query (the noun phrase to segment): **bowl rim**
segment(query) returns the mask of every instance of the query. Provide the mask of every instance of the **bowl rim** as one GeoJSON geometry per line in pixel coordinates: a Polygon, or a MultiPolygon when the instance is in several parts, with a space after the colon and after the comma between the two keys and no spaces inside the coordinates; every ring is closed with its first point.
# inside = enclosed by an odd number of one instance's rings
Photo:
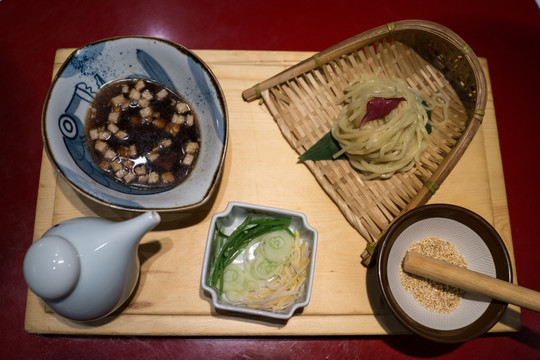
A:
{"type": "Polygon", "coordinates": [[[217,309],[227,311],[234,313],[239,313],[280,320],[287,320],[291,318],[298,309],[308,306],[311,298],[318,241],[318,231],[308,223],[306,215],[302,212],[267,206],[235,201],[230,201],[224,210],[213,215],[211,220],[204,253],[200,283],[202,290],[210,294],[212,306],[217,309]],[[219,302],[217,291],[206,283],[207,274],[210,261],[210,251],[214,239],[216,222],[220,218],[226,217],[232,212],[235,207],[238,207],[254,213],[275,213],[287,217],[295,217],[300,219],[304,229],[313,233],[313,241],[311,245],[310,264],[306,277],[310,281],[305,287],[305,299],[290,306],[289,311],[278,313],[269,311],[237,306],[219,302]]]}
{"type": "Polygon", "coordinates": [[[226,154],[228,150],[229,126],[229,117],[227,104],[224,92],[216,76],[209,66],[195,53],[186,47],[170,40],[158,37],[142,35],[126,35],[109,37],[90,42],[74,49],[64,61],[55,74],[50,84],[45,98],[40,120],[43,145],[44,150],[52,166],[61,177],[65,181],[78,193],[91,200],[97,203],[114,209],[135,212],[144,212],[153,210],[161,212],[169,212],[189,210],[202,206],[209,200],[216,190],[218,186],[219,180],[223,172],[226,154]],[[100,44],[125,39],[137,39],[153,41],[167,45],[174,48],[180,52],[189,56],[199,64],[209,76],[211,83],[215,87],[220,106],[223,112],[223,146],[217,168],[214,171],[212,179],[209,186],[198,202],[181,206],[169,207],[146,206],[134,207],[114,203],[97,197],[87,191],[69,178],[62,170],[50,148],[45,124],[46,124],[47,113],[53,91],[56,85],[64,71],[69,65],[78,52],[86,48],[100,44]]]}
{"type": "Polygon", "coordinates": [[[407,315],[401,308],[390,291],[387,274],[387,259],[393,244],[398,237],[406,228],[420,220],[431,218],[445,218],[454,220],[463,224],[478,234],[484,242],[493,256],[497,277],[505,281],[512,282],[513,272],[510,257],[504,242],[496,230],[483,217],[468,209],[456,205],[446,204],[429,204],[414,209],[406,213],[396,220],[389,228],[382,240],[377,255],[377,273],[378,283],[383,299],[394,315],[408,330],[432,341],[446,343],[463,343],[484,334],[496,324],[507,309],[507,303],[492,299],[489,305],[482,315],[475,321],[468,325],[457,329],[447,330],[434,329],[420,324],[407,315]]]}

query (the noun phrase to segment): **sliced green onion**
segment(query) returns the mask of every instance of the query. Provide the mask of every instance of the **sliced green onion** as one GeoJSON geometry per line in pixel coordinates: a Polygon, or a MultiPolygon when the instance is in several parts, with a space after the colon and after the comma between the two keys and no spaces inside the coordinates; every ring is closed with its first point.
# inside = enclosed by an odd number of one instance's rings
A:
{"type": "Polygon", "coordinates": [[[266,234],[261,240],[261,244],[266,258],[274,262],[283,263],[290,254],[293,244],[294,239],[294,235],[292,235],[288,232],[282,230],[266,234]]]}
{"type": "Polygon", "coordinates": [[[207,282],[210,286],[218,287],[219,292],[220,299],[223,293],[225,268],[235,260],[245,249],[252,239],[263,235],[267,233],[282,230],[289,232],[293,237],[294,235],[288,227],[291,221],[290,219],[262,218],[254,218],[249,214],[244,221],[228,236],[224,234],[220,231],[216,232],[216,242],[224,242],[216,250],[216,255],[213,259],[207,282]]]}

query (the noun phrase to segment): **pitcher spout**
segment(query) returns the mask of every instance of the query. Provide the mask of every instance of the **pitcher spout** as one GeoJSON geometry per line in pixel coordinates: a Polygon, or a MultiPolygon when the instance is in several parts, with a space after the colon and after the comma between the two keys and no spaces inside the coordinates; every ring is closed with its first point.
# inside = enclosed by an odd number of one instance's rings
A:
{"type": "Polygon", "coordinates": [[[129,239],[135,243],[138,243],[146,233],[147,233],[160,223],[161,219],[160,214],[156,211],[148,211],[144,213],[124,222],[120,223],[122,227],[122,231],[125,235],[125,240],[129,239]]]}

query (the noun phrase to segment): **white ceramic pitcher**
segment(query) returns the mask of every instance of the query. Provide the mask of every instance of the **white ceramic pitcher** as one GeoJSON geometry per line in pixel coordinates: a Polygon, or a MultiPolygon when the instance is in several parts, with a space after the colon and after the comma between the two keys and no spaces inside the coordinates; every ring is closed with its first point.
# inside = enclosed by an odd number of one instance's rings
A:
{"type": "Polygon", "coordinates": [[[68,220],[52,227],[38,240],[31,245],[25,256],[23,268],[25,280],[32,291],[44,300],[51,309],[65,318],[78,321],[87,321],[94,320],[107,316],[123,304],[133,292],[139,277],[140,264],[137,251],[139,243],[143,236],[157,225],[161,220],[157,211],[149,211],[131,219],[120,222],[114,222],[98,218],[85,217],[68,220]]]}

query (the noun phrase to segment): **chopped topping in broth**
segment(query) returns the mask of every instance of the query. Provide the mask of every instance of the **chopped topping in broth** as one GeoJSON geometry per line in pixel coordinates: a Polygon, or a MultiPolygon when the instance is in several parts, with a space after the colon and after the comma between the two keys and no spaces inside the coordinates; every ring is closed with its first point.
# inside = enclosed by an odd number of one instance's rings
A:
{"type": "Polygon", "coordinates": [[[86,120],[87,145],[96,163],[104,172],[116,181],[130,187],[151,190],[171,188],[182,182],[188,177],[196,163],[200,148],[200,137],[197,117],[189,104],[182,97],[160,84],[142,79],[124,79],[109,83],[101,88],[89,109],[86,120]]]}

